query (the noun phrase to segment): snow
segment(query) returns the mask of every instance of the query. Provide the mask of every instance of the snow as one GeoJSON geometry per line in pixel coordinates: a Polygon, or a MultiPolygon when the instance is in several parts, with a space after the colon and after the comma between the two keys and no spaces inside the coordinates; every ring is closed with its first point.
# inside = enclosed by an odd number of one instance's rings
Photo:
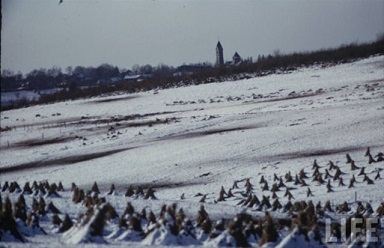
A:
{"type": "Polygon", "coordinates": [[[325,246],[322,244],[317,241],[313,238],[313,235],[309,234],[308,241],[306,238],[304,234],[300,232],[300,231],[297,227],[295,228],[294,228],[292,232],[285,237],[276,247],[277,248],[286,248],[307,247],[316,247],[320,248],[325,246]]]}
{"type": "MultiPolygon", "coordinates": [[[[294,175],[302,169],[311,177],[313,162],[316,158],[322,172],[332,160],[343,172],[345,187],[338,187],[338,181],[331,181],[334,192],[328,193],[325,185],[319,185],[310,178],[306,180],[314,196],[307,197],[307,188],[285,183],[296,188],[292,192],[295,201],[311,200],[315,203],[330,200],[333,206],[346,202],[354,208],[355,192],[359,201],[371,204],[375,211],[383,200],[384,171],[372,186],[362,182],[363,176],[356,176],[360,171],[351,171],[345,157],[348,152],[359,167],[366,166],[366,175],[373,180],[378,171],[383,171],[384,162],[369,164],[364,154],[368,146],[373,156],[384,151],[384,56],[375,56],[361,61],[324,68],[320,66],[299,69],[288,74],[277,74],[244,80],[183,87],[131,94],[120,93],[115,95],[43,105],[1,112],[1,127],[12,127],[10,131],[0,132],[0,183],[17,181],[21,187],[26,182],[38,181],[62,182],[66,190],[57,198],[48,197],[58,209],[69,214],[74,222],[80,213],[86,213],[86,207],[71,202],[72,193],[69,189],[72,181],[81,189],[90,189],[93,183],[97,182],[102,194],[121,215],[129,200],[138,212],[144,208],[157,214],[163,204],[170,205],[175,202],[193,221],[202,203],[212,220],[229,219],[242,212],[257,216],[263,216],[265,212],[237,205],[247,177],[254,186],[253,193],[260,199],[271,192],[261,190],[260,178],[263,174],[271,188],[274,173],[283,177],[289,171],[294,175]],[[123,197],[128,185],[148,187],[153,186],[157,200],[145,200],[140,196],[123,197]],[[221,186],[227,191],[233,184],[237,180],[239,188],[232,190],[236,196],[217,203],[221,186]],[[353,174],[358,182],[352,190],[347,187],[353,174]],[[117,187],[114,195],[106,195],[112,182],[117,187]],[[204,203],[199,202],[203,195],[207,195],[204,203]]],[[[119,229],[113,222],[107,225],[107,235],[95,239],[89,238],[87,226],[75,226],[64,234],[55,233],[50,221],[40,221],[43,228],[49,234],[28,236],[28,241],[40,247],[49,243],[74,245],[84,242],[123,245],[127,243],[138,245],[206,245],[210,246],[233,245],[233,238],[226,230],[215,239],[201,240],[171,234],[165,225],[152,232],[140,242],[135,233],[128,229],[119,229]]],[[[289,247],[304,240],[293,232],[285,236],[279,245],[283,247],[289,247]]],[[[288,202],[281,190],[276,192],[282,205],[288,202]]],[[[283,212],[275,211],[274,216],[285,216],[283,212]]],[[[26,197],[27,205],[31,205],[32,197],[26,197]]],[[[9,194],[14,201],[18,194],[9,194]]],[[[1,192],[3,200],[9,193],[1,192]]],[[[11,238],[5,238],[4,242],[13,242],[11,238]]]]}
{"type": "Polygon", "coordinates": [[[53,89],[34,91],[28,91],[24,90],[9,92],[1,92],[1,105],[6,106],[12,103],[12,102],[16,102],[22,99],[25,99],[29,101],[41,99],[39,98],[43,95],[47,95],[55,93],[64,90],[60,88],[53,88],[53,89]]]}

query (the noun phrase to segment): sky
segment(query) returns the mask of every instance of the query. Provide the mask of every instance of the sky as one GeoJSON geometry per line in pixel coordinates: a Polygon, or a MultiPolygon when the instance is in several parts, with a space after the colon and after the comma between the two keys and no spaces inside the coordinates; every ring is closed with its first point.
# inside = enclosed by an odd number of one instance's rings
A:
{"type": "Polygon", "coordinates": [[[230,60],[236,51],[243,57],[252,57],[256,59],[258,55],[273,54],[277,49],[282,53],[309,51],[336,47],[354,42],[360,43],[374,41],[379,33],[384,33],[384,0],[281,0],[277,1],[243,0],[107,0],[64,0],[61,5],[58,0],[2,0],[1,59],[1,69],[8,69],[25,74],[34,69],[44,68],[61,67],[64,72],[67,66],[97,66],[106,63],[123,68],[129,69],[136,64],[142,65],[149,64],[153,66],[164,64],[176,67],[183,64],[206,62],[215,63],[215,47],[219,39],[223,47],[225,61],[230,60]]]}

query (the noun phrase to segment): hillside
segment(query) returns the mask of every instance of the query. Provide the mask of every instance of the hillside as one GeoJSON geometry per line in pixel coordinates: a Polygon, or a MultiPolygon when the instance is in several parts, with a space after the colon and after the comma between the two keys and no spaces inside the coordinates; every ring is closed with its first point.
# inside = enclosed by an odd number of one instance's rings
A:
{"type": "MultiPolygon", "coordinates": [[[[217,235],[204,236],[202,225],[196,219],[202,204],[212,220],[233,219],[239,212],[255,218],[266,218],[264,232],[268,226],[267,210],[274,219],[296,219],[295,214],[282,208],[275,209],[262,201],[263,196],[273,202],[275,197],[271,191],[273,184],[284,183],[275,194],[283,207],[289,202],[310,201],[323,204],[328,200],[335,213],[325,208],[323,215],[317,214],[320,223],[331,217],[335,223],[343,216],[352,216],[360,208],[354,197],[365,206],[369,202],[374,212],[367,216],[376,217],[381,215],[375,212],[384,200],[384,161],[380,161],[378,154],[384,151],[384,56],[374,56],[356,62],[327,67],[319,65],[290,72],[243,80],[175,88],[132,94],[117,94],[113,96],[63,102],[1,112],[1,139],[0,170],[1,196],[4,203],[7,195],[14,203],[22,192],[11,192],[3,187],[6,182],[17,182],[22,187],[27,182],[63,183],[64,189],[56,197],[37,192],[35,196],[24,194],[28,212],[33,212],[32,201],[41,194],[47,203],[52,202],[60,211],[59,217],[63,220],[66,212],[75,226],[65,232],[60,232],[59,225],[52,225],[53,214],[36,213],[43,231],[25,225],[19,220],[17,224],[26,241],[36,245],[75,244],[92,242],[119,245],[184,245],[235,246],[263,244],[261,234],[250,238],[230,224],[223,230],[216,226],[217,235]],[[110,218],[101,231],[96,229],[98,219],[110,215],[105,204],[96,204],[90,214],[84,202],[72,203],[71,183],[75,183],[78,189],[90,190],[96,181],[102,196],[115,208],[118,216],[130,225],[126,227],[118,225],[118,218],[110,218]],[[159,213],[163,204],[171,206],[175,202],[192,222],[190,230],[185,222],[182,231],[173,231],[175,219],[172,215],[172,207],[164,217],[159,213]],[[123,218],[128,201],[139,212],[143,209],[156,213],[158,224],[150,227],[145,221],[132,224],[133,214],[123,218]],[[150,186],[155,192],[156,200],[134,195],[126,198],[125,193],[130,184],[136,191],[139,186],[147,192],[150,186]],[[337,167],[341,170],[345,186],[339,186],[339,179],[334,179],[337,167]],[[250,205],[244,202],[254,195],[263,202],[250,205]],[[316,179],[314,160],[319,166],[318,171],[324,181],[316,179]],[[295,175],[300,175],[302,169],[308,177],[295,182],[295,175]],[[350,210],[336,211],[336,207],[345,202],[350,210]],[[369,163],[369,157],[365,156],[368,146],[375,162],[369,163]],[[352,170],[353,164],[347,160],[346,154],[350,155],[358,169],[352,170]],[[107,195],[112,183],[116,188],[113,194],[107,195]],[[357,181],[352,188],[348,187],[353,176],[357,181]],[[79,218],[79,214],[85,214],[89,217],[79,218]],[[232,187],[233,197],[227,194],[232,187]],[[336,167],[330,169],[330,160],[336,167]],[[293,198],[285,196],[288,190],[293,198]],[[293,181],[288,180],[288,174],[292,175],[293,181]],[[307,195],[309,187],[313,195],[307,195]],[[220,193],[222,186],[226,194],[220,193]],[[262,176],[266,182],[260,183],[262,176]],[[187,233],[187,229],[197,233],[187,233]],[[248,240],[244,244],[238,240],[248,240]]],[[[290,238],[301,234],[299,229],[277,228],[278,238],[273,242],[264,244],[272,246],[279,244],[286,247],[293,245],[290,238]]],[[[0,238],[5,243],[18,240],[5,231],[0,238]]],[[[302,242],[316,242],[309,232],[302,242]]],[[[325,231],[323,227],[320,232],[324,243],[325,231]]],[[[383,229],[379,229],[379,235],[383,236],[383,229]]]]}

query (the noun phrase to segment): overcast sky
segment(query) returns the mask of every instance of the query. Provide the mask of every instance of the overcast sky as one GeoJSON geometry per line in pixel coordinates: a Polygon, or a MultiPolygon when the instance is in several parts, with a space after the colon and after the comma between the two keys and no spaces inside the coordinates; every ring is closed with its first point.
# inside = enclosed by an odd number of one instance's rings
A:
{"type": "Polygon", "coordinates": [[[155,66],[161,63],[176,66],[186,63],[215,62],[215,47],[219,38],[223,46],[225,60],[229,60],[236,51],[243,57],[252,57],[256,59],[259,54],[269,54],[278,49],[283,53],[298,51],[307,51],[333,47],[352,42],[367,42],[375,40],[378,33],[384,32],[384,0],[352,0],[348,1],[332,0],[282,0],[278,1],[204,0],[143,0],[139,1],[119,0],[66,0],[59,5],[59,0],[2,0],[1,69],[9,69],[26,73],[34,69],[60,67],[64,70],[68,66],[96,66],[106,63],[129,69],[135,64],[143,65],[148,64],[155,66]]]}

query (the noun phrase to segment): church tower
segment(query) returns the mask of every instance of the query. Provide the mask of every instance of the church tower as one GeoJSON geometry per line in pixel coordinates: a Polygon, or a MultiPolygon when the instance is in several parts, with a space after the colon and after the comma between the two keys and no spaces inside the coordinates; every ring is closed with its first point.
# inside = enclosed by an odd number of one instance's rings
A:
{"type": "Polygon", "coordinates": [[[216,47],[216,66],[219,67],[223,66],[224,65],[223,48],[219,40],[216,47]]]}

